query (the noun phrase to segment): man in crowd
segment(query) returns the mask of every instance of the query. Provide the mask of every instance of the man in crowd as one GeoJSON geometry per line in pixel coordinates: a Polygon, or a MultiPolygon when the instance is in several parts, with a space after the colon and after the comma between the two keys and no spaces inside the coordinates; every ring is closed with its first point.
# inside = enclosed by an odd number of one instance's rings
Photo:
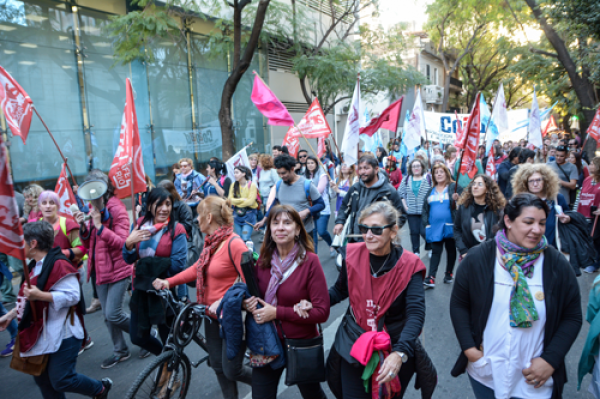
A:
{"type": "Polygon", "coordinates": [[[304,174],[306,170],[306,165],[308,154],[307,150],[302,149],[298,151],[298,155],[297,162],[299,162],[301,166],[300,170],[296,173],[303,174],[304,174]]]}
{"type": "MultiPolygon", "coordinates": [[[[272,187],[267,202],[267,209],[269,210],[276,200],[282,205],[289,205],[299,212],[300,216],[304,222],[304,226],[309,235],[311,235],[316,243],[316,230],[314,222],[315,216],[325,208],[325,204],[317,188],[303,177],[295,173],[296,160],[291,155],[283,154],[274,159],[274,164],[281,181],[272,187]]],[[[269,214],[268,210],[265,217],[254,226],[255,231],[259,229],[264,225],[269,214]]]]}
{"type": "MultiPolygon", "coordinates": [[[[358,174],[361,180],[350,188],[347,194],[344,198],[335,221],[334,234],[339,235],[342,231],[347,219],[351,218],[350,226],[348,234],[355,235],[360,235],[358,220],[361,211],[373,203],[380,201],[390,201],[397,210],[402,211],[403,208],[401,200],[397,192],[389,182],[384,173],[379,170],[377,159],[373,156],[365,155],[358,160],[358,174]]],[[[362,238],[350,237],[349,242],[362,241],[362,238]]],[[[403,226],[405,215],[398,220],[399,227],[403,226]]]]}
{"type": "Polygon", "coordinates": [[[497,169],[498,179],[498,184],[501,191],[506,196],[508,186],[510,185],[509,177],[511,168],[519,163],[519,155],[521,151],[521,147],[517,147],[511,150],[507,158],[499,165],[497,169]]]}
{"type": "Polygon", "coordinates": [[[577,181],[579,174],[576,165],[566,162],[568,151],[567,147],[563,146],[559,146],[556,150],[556,160],[552,162],[548,162],[548,166],[556,172],[559,178],[560,193],[564,196],[569,206],[574,202],[577,186],[577,181]]]}
{"type": "Polygon", "coordinates": [[[272,147],[272,150],[273,158],[275,158],[282,154],[289,154],[287,147],[288,146],[282,146],[276,145],[272,147]]]}

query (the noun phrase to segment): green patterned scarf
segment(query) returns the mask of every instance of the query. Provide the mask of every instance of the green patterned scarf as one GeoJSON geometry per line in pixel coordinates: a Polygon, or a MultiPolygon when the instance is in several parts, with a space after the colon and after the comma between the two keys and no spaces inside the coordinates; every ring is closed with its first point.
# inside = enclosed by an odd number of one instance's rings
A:
{"type": "Polygon", "coordinates": [[[545,235],[535,248],[529,249],[521,247],[509,241],[505,234],[505,230],[501,230],[496,236],[496,241],[503,263],[503,268],[509,272],[514,282],[510,298],[510,327],[527,328],[532,327],[532,322],[538,320],[539,318],[535,304],[525,277],[530,278],[533,276],[533,265],[540,255],[548,246],[545,235]]]}

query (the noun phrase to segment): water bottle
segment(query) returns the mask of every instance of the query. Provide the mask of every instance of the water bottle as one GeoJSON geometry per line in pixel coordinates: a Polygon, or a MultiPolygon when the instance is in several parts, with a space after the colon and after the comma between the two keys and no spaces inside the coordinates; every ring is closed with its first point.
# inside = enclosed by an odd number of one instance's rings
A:
{"type": "Polygon", "coordinates": [[[254,252],[254,245],[253,241],[249,240],[250,241],[246,241],[245,243],[247,247],[250,251],[254,252]]]}

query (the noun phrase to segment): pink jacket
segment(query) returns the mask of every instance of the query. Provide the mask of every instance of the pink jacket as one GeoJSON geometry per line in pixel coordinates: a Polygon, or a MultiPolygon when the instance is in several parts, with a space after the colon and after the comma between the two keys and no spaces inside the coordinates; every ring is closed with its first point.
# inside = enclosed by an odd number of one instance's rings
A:
{"type": "Polygon", "coordinates": [[[88,276],[88,282],[93,269],[96,273],[96,285],[102,285],[117,282],[132,275],[133,271],[133,265],[129,265],[123,260],[122,253],[123,247],[129,234],[129,217],[125,206],[117,197],[113,197],[108,200],[106,207],[110,216],[103,224],[100,235],[92,223],[90,221],[90,233],[87,239],[82,239],[83,244],[88,250],[89,259],[88,276]]]}

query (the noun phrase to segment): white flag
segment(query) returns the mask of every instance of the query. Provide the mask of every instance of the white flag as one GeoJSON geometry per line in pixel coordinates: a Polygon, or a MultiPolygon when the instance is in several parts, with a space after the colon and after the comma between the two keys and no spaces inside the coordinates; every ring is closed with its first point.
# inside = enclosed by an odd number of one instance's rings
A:
{"type": "Polygon", "coordinates": [[[528,142],[537,148],[543,145],[541,130],[541,125],[540,112],[536,95],[535,87],[534,91],[530,116],[528,142]]]}
{"type": "Polygon", "coordinates": [[[488,127],[488,135],[486,138],[486,153],[489,153],[494,140],[499,138],[499,136],[509,129],[508,117],[506,103],[504,93],[503,84],[501,83],[499,87],[495,102],[492,110],[491,121],[488,127]]]}
{"type": "MultiPolygon", "coordinates": [[[[230,181],[235,181],[234,174],[234,170],[236,166],[241,165],[245,166],[251,169],[251,165],[250,165],[246,150],[246,147],[245,147],[229,159],[226,163],[227,171],[227,176],[232,180],[230,181]]],[[[226,197],[229,193],[225,193],[226,197]]]]}
{"type": "Polygon", "coordinates": [[[345,164],[350,165],[357,163],[357,158],[358,152],[360,121],[359,122],[360,96],[360,82],[358,79],[357,82],[349,109],[348,113],[348,117],[341,148],[343,155],[345,164]]]}
{"type": "Polygon", "coordinates": [[[422,105],[420,87],[415,100],[414,106],[407,126],[405,126],[404,143],[409,153],[421,144],[421,137],[425,138],[425,120],[422,105]]]}

